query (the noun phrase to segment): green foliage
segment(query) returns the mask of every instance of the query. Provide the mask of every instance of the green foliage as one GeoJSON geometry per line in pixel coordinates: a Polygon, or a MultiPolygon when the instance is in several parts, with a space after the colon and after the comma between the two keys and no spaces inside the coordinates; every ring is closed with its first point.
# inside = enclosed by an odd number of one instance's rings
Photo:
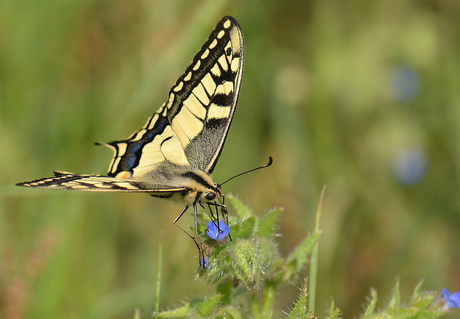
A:
{"type": "Polygon", "coordinates": [[[294,275],[300,271],[307,261],[307,256],[311,251],[318,238],[319,234],[306,237],[295,249],[287,259],[280,258],[275,239],[275,223],[282,209],[274,209],[261,218],[254,216],[247,206],[233,196],[226,197],[234,208],[237,217],[230,217],[232,241],[225,241],[225,250],[221,244],[209,239],[206,242],[205,251],[210,251],[209,257],[209,271],[201,272],[202,277],[209,282],[215,282],[229,277],[237,281],[248,290],[259,288],[262,284],[268,281],[279,283],[291,281],[294,275]],[[209,249],[215,245],[217,249],[209,249]]]}
{"type": "Polygon", "coordinates": [[[428,319],[439,318],[448,312],[444,307],[443,302],[439,296],[439,292],[426,292],[421,290],[422,286],[422,281],[417,285],[411,299],[407,305],[401,302],[399,280],[397,280],[393,292],[385,309],[376,312],[375,308],[377,301],[377,293],[373,288],[371,291],[371,296],[362,318],[365,319],[398,319],[402,318],[419,319],[428,319]]]}
{"type": "MultiPolygon", "coordinates": [[[[200,300],[191,301],[176,309],[157,313],[156,317],[193,317],[197,315],[218,317],[223,313],[234,318],[246,318],[250,316],[254,318],[270,318],[273,314],[273,304],[277,288],[281,285],[292,281],[293,277],[300,272],[307,262],[307,258],[318,239],[318,235],[306,237],[287,258],[281,258],[275,240],[275,224],[282,209],[274,209],[261,218],[254,215],[249,208],[233,196],[227,197],[234,209],[236,217],[229,216],[232,240],[226,239],[221,242],[207,238],[203,242],[203,249],[209,262],[209,269],[201,269],[198,276],[208,282],[216,285],[218,294],[214,297],[204,301],[200,300]],[[242,294],[253,294],[257,291],[262,291],[260,302],[253,298],[246,298],[251,301],[245,307],[233,307],[234,300],[242,294]]],[[[295,307],[295,313],[305,311],[305,305],[300,304],[300,300],[306,303],[306,291],[301,297],[295,307]]],[[[205,215],[200,215],[200,225],[206,224],[205,215]]],[[[205,238],[204,228],[200,228],[201,237],[205,238]]]]}
{"type": "MultiPolygon", "coordinates": [[[[213,315],[213,317],[218,317],[218,313],[223,311],[219,305],[221,301],[222,296],[219,294],[214,295],[214,296],[202,299],[195,299],[191,301],[184,304],[184,305],[173,310],[158,312],[160,313],[153,313],[153,318],[180,318],[184,317],[191,318],[204,318],[213,315]]],[[[225,307],[226,311],[233,312],[229,310],[232,307],[225,307]]]]}
{"type": "MultiPolygon", "coordinates": [[[[236,212],[237,217],[229,217],[233,229],[240,224],[245,230],[232,232],[232,241],[227,239],[220,242],[208,238],[203,241],[204,250],[209,261],[209,269],[200,269],[199,278],[205,280],[216,287],[217,294],[210,298],[192,300],[175,309],[156,313],[154,317],[163,318],[179,317],[188,318],[210,317],[215,318],[272,318],[274,314],[274,299],[280,286],[290,282],[301,273],[319,239],[320,231],[305,237],[295,249],[285,258],[281,257],[277,249],[274,230],[277,218],[281,210],[277,209],[271,211],[261,218],[254,215],[248,207],[234,197],[228,196],[230,201],[236,212]],[[248,225],[253,226],[251,230],[248,225]]],[[[373,288],[367,306],[361,318],[366,319],[407,319],[438,318],[446,312],[443,303],[436,292],[425,292],[421,290],[421,282],[415,289],[409,304],[402,304],[400,294],[399,281],[397,281],[392,294],[385,309],[376,312],[377,293],[373,288]]],[[[292,308],[287,314],[287,318],[318,318],[314,311],[314,306],[309,304],[308,295],[317,293],[309,290],[306,279],[300,293],[292,308]]],[[[332,301],[327,318],[340,318],[340,312],[334,305],[332,301]]],[[[318,209],[317,221],[321,210],[318,209]]],[[[202,232],[201,237],[206,237],[202,232]]]]}
{"type": "Polygon", "coordinates": [[[260,287],[266,280],[270,280],[272,276],[279,269],[280,261],[278,250],[273,239],[276,219],[281,210],[277,209],[270,212],[263,218],[254,217],[251,211],[240,201],[229,195],[227,198],[235,209],[235,214],[240,217],[230,217],[231,230],[232,241],[226,241],[224,250],[221,243],[208,239],[206,245],[205,251],[212,251],[209,255],[209,271],[201,273],[203,278],[209,282],[215,282],[221,279],[230,278],[233,280],[237,280],[247,289],[252,289],[260,287]],[[208,249],[216,245],[218,249],[208,249]]]}

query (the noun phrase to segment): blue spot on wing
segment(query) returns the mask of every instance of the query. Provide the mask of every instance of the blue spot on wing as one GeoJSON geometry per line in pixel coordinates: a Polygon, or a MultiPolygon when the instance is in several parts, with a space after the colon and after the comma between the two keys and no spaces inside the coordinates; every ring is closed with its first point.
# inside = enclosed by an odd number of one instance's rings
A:
{"type": "MultiPolygon", "coordinates": [[[[123,171],[128,171],[133,172],[133,169],[139,165],[140,160],[144,146],[152,142],[156,136],[163,133],[165,129],[169,124],[169,122],[167,118],[159,114],[159,116],[151,129],[145,132],[139,140],[133,141],[129,139],[127,140],[111,142],[110,144],[115,146],[119,143],[124,143],[128,144],[126,152],[122,157],[115,171],[111,170],[112,172],[108,175],[114,177],[119,173],[123,171]]],[[[158,113],[162,113],[164,109],[160,109],[158,113]]],[[[137,139],[137,132],[133,134],[137,139]]]]}
{"type": "Polygon", "coordinates": [[[132,153],[136,153],[137,152],[143,147],[143,143],[139,142],[137,143],[133,143],[135,144],[130,145],[129,151],[132,153]]]}
{"type": "Polygon", "coordinates": [[[125,164],[127,169],[126,170],[128,171],[134,167],[136,165],[137,161],[137,156],[133,155],[131,155],[125,159],[125,164]]]}

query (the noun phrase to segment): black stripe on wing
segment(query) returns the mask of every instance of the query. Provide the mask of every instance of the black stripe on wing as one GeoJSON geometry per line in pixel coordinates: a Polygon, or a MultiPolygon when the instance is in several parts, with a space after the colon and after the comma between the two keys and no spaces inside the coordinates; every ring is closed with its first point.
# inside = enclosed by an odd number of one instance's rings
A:
{"type": "Polygon", "coordinates": [[[101,192],[134,192],[141,193],[158,194],[158,196],[169,196],[170,193],[183,192],[187,190],[185,187],[175,187],[155,184],[148,182],[131,180],[129,179],[120,179],[98,175],[82,174],[75,174],[64,172],[56,172],[54,177],[44,178],[39,179],[28,182],[16,183],[17,186],[66,190],[101,192]]]}
{"type": "MultiPolygon", "coordinates": [[[[114,177],[121,172],[129,172],[133,174],[135,168],[139,166],[143,153],[144,147],[153,142],[156,137],[164,133],[165,129],[170,126],[170,124],[166,116],[163,115],[164,105],[159,111],[149,118],[145,126],[140,130],[135,132],[126,140],[114,141],[106,144],[102,143],[96,143],[99,144],[103,144],[110,147],[114,150],[114,156],[109,168],[108,176],[114,177]]],[[[150,160],[151,166],[164,160],[165,159],[161,157],[159,161],[150,160]]],[[[161,143],[173,136],[166,136],[163,140],[156,142],[161,148],[161,143]]]]}
{"type": "Polygon", "coordinates": [[[224,17],[218,24],[192,62],[170,91],[168,101],[150,118],[142,129],[134,133],[126,140],[116,141],[106,144],[114,150],[114,157],[110,166],[108,175],[114,177],[123,172],[131,172],[135,178],[141,177],[148,171],[165,160],[181,165],[190,165],[206,172],[211,173],[216,163],[221,151],[234,115],[242,76],[244,55],[243,37],[239,25],[232,17],[224,17]]]}
{"type": "Polygon", "coordinates": [[[237,22],[232,17],[224,17],[218,24],[191,64],[180,78],[170,92],[169,106],[167,116],[185,149],[185,153],[191,165],[209,173],[213,171],[226,139],[236,108],[243,71],[244,57],[244,42],[242,32],[237,22]],[[194,117],[188,116],[188,112],[193,113],[194,117]]]}

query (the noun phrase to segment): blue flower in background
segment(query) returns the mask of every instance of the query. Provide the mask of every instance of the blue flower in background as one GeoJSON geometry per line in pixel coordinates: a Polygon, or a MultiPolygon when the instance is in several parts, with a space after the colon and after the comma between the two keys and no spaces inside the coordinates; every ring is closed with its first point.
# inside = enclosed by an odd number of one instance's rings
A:
{"type": "Polygon", "coordinates": [[[404,185],[414,185],[420,182],[425,176],[427,171],[428,165],[428,160],[425,152],[421,150],[414,148],[407,148],[400,151],[396,156],[394,160],[394,167],[393,169],[394,175],[398,182],[404,185]]]}
{"type": "Polygon", "coordinates": [[[454,292],[452,295],[445,287],[442,291],[444,298],[446,302],[446,307],[449,308],[460,308],[460,292],[454,292]]]}
{"type": "Polygon", "coordinates": [[[404,102],[409,102],[413,100],[417,97],[419,93],[420,81],[419,77],[415,70],[404,66],[394,67],[391,76],[390,84],[393,96],[397,101],[404,102]]]}
{"type": "Polygon", "coordinates": [[[218,241],[219,241],[225,238],[229,233],[229,226],[225,224],[224,220],[220,220],[219,223],[219,227],[212,221],[211,220],[208,224],[208,229],[206,232],[209,237],[218,241]]]}

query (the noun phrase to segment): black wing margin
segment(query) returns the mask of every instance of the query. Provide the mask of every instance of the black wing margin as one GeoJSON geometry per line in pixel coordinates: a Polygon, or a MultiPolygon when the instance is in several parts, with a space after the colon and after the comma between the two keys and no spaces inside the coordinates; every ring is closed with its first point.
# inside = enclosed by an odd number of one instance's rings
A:
{"type": "Polygon", "coordinates": [[[228,16],[221,19],[190,65],[171,90],[169,96],[167,117],[185,150],[185,155],[192,166],[209,173],[213,171],[221,152],[235,113],[242,79],[244,63],[244,39],[240,26],[234,18],[228,16]]]}

